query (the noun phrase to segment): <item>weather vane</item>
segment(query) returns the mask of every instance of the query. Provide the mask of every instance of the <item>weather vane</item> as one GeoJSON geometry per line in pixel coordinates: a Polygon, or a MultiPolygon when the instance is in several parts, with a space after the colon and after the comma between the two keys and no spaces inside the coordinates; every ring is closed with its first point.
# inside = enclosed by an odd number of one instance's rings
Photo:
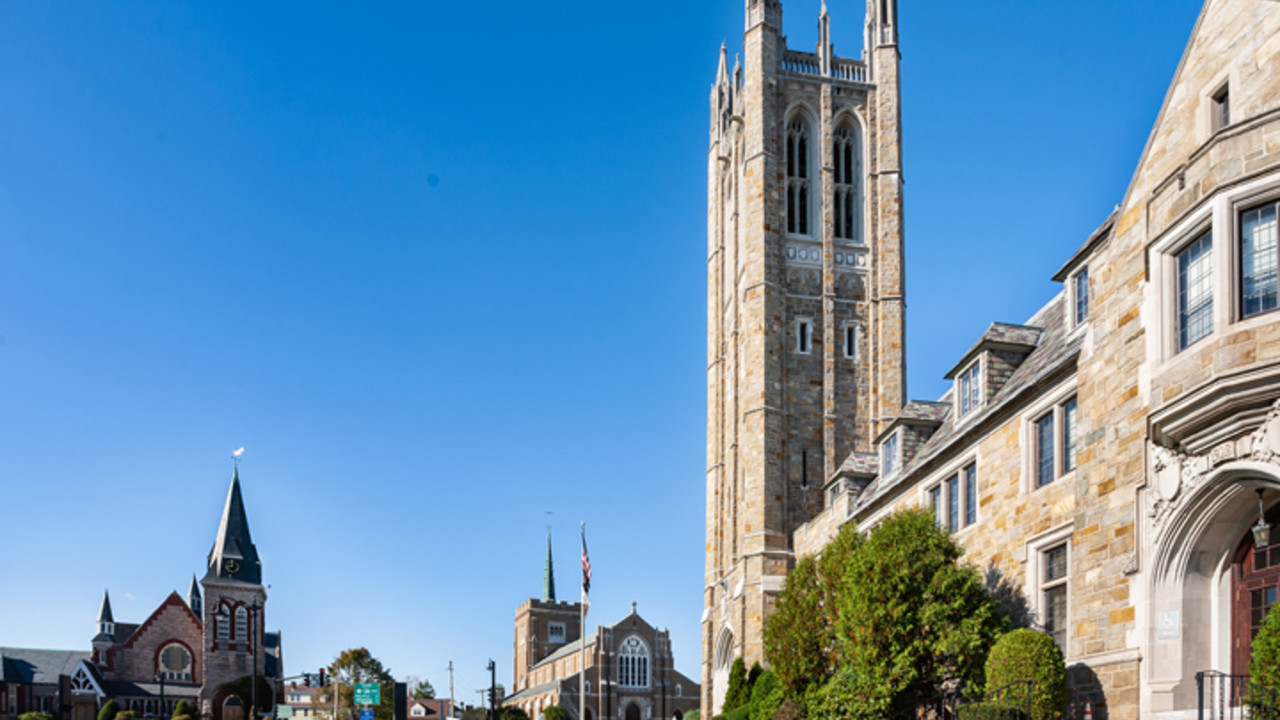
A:
{"type": "Polygon", "coordinates": [[[553,515],[553,511],[545,511],[545,513],[548,517],[547,528],[549,534],[552,530],[552,524],[551,519],[553,515]]]}
{"type": "Polygon", "coordinates": [[[239,463],[244,452],[245,448],[243,446],[238,449],[232,451],[231,456],[232,456],[234,465],[238,468],[239,463]]]}

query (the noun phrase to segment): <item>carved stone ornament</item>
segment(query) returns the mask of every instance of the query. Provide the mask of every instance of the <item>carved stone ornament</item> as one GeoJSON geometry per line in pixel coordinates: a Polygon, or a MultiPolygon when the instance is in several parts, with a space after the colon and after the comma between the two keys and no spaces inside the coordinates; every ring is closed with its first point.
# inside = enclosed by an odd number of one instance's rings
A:
{"type": "Polygon", "coordinates": [[[1202,485],[1210,471],[1226,463],[1239,460],[1251,460],[1280,466],[1280,400],[1273,404],[1264,422],[1252,433],[1237,440],[1224,442],[1199,455],[1189,455],[1157,444],[1147,439],[1150,478],[1157,497],[1149,512],[1157,535],[1193,491],[1202,485]]]}

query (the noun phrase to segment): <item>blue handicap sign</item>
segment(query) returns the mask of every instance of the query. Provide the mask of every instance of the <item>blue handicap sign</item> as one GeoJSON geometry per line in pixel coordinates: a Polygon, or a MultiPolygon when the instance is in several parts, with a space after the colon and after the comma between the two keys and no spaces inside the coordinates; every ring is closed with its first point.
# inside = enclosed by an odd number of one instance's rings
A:
{"type": "Polygon", "coordinates": [[[363,708],[360,712],[359,720],[374,720],[374,710],[369,708],[363,708]]]}

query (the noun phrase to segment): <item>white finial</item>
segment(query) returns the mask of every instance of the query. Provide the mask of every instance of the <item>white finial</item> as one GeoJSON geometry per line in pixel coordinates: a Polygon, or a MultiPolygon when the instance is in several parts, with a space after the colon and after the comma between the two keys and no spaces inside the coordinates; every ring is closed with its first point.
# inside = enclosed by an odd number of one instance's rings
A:
{"type": "Polygon", "coordinates": [[[234,463],[237,467],[244,452],[245,448],[243,446],[238,449],[234,450],[231,455],[234,463]]]}

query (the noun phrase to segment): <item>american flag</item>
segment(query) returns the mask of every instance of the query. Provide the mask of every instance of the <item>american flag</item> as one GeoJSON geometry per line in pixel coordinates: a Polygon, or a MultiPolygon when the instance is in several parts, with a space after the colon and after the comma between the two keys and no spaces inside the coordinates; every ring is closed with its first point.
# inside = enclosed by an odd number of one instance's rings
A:
{"type": "Polygon", "coordinates": [[[581,532],[582,542],[582,597],[583,615],[585,616],[590,607],[589,594],[592,574],[585,535],[585,523],[583,523],[581,532]]]}

